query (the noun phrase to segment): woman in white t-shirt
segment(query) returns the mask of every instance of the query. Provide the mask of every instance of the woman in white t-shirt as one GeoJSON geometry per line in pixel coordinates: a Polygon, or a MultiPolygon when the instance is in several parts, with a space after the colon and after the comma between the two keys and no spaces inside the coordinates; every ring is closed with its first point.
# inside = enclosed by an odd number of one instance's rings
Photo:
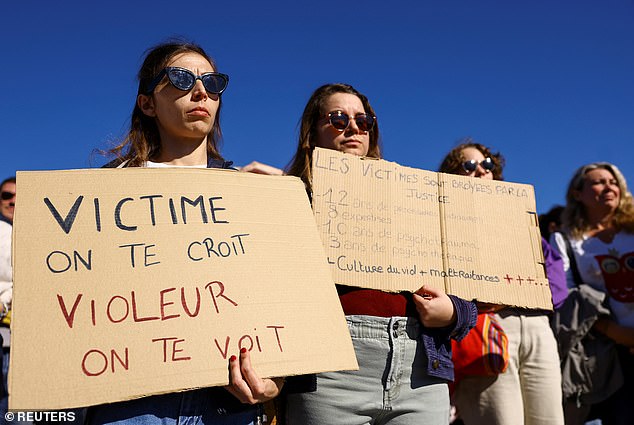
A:
{"type": "Polygon", "coordinates": [[[580,284],[588,285],[606,296],[610,312],[610,316],[600,316],[592,328],[617,343],[624,380],[623,386],[606,400],[594,406],[594,414],[602,419],[604,425],[631,423],[634,413],[634,357],[632,353],[634,345],[634,202],[623,176],[616,166],[602,161],[582,166],[575,173],[567,190],[567,203],[562,215],[562,232],[551,235],[551,243],[564,259],[568,288],[574,288],[580,284]],[[570,258],[569,252],[575,257],[570,258]]]}

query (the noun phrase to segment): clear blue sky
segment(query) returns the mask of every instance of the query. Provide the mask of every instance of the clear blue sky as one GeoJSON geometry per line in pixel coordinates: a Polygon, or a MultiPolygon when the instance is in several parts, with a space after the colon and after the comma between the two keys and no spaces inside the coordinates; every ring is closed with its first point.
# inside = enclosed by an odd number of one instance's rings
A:
{"type": "Polygon", "coordinates": [[[441,159],[460,137],[469,136],[502,152],[506,159],[505,179],[535,185],[539,213],[562,201],[568,180],[578,165],[600,160],[616,163],[634,187],[634,0],[541,0],[529,1],[455,0],[305,2],[297,1],[111,1],[105,2],[24,0],[4,3],[0,15],[0,35],[4,48],[0,58],[3,80],[0,96],[0,178],[24,170],[84,168],[104,164],[104,158],[90,155],[95,148],[105,148],[122,137],[136,96],[136,74],[145,49],[175,35],[200,43],[216,60],[220,71],[230,74],[221,119],[224,134],[223,155],[241,165],[257,160],[281,167],[289,162],[296,145],[298,120],[309,96],[316,87],[327,82],[348,82],[367,95],[377,112],[386,159],[417,168],[436,170],[441,159]]]}

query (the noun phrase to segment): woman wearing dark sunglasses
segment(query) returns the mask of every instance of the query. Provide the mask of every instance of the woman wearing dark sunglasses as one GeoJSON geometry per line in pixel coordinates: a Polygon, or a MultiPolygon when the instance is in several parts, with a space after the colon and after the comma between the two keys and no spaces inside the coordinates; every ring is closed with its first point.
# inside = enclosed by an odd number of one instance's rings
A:
{"type": "Polygon", "coordinates": [[[494,153],[487,147],[474,141],[469,138],[461,140],[461,143],[449,152],[444,159],[440,167],[440,172],[488,179],[503,180],[502,172],[504,164],[504,158],[498,153],[494,153]]]}
{"type": "MultiPolygon", "coordinates": [[[[503,327],[508,339],[509,363],[507,371],[496,376],[465,376],[457,383],[453,397],[460,417],[466,425],[482,424],[493,425],[564,425],[563,416],[560,367],[556,341],[550,327],[547,311],[523,309],[481,304],[480,309],[484,312],[495,311],[493,318],[503,327]]],[[[503,180],[502,174],[504,163],[502,155],[467,137],[446,155],[440,166],[439,172],[496,180],[503,180]]],[[[553,304],[556,308],[564,302],[567,292],[561,259],[542,238],[546,270],[553,295],[553,304]]]]}
{"type": "MultiPolygon", "coordinates": [[[[208,168],[229,168],[232,163],[224,161],[218,150],[218,143],[221,133],[219,122],[221,95],[226,88],[229,80],[227,75],[216,72],[216,65],[201,47],[190,43],[174,42],[159,45],[149,50],[138,74],[139,86],[131,121],[131,127],[124,141],[110,152],[118,157],[106,167],[160,167],[181,166],[208,168]]],[[[229,362],[230,385],[224,388],[210,388],[146,397],[140,399],[88,408],[87,422],[93,424],[149,424],[174,425],[186,422],[208,424],[246,425],[262,423],[262,403],[278,396],[283,379],[260,379],[252,367],[248,350],[244,350],[237,356],[231,356],[229,362]]]]}
{"type": "MultiPolygon", "coordinates": [[[[360,370],[356,371],[321,373],[316,376],[316,390],[287,395],[287,420],[289,424],[315,425],[384,424],[447,424],[449,420],[449,398],[447,382],[452,378],[452,365],[450,353],[450,337],[462,338],[475,323],[476,309],[474,304],[436,290],[395,293],[336,285],[353,341],[360,370]]],[[[317,89],[310,98],[302,116],[298,147],[287,174],[299,176],[306,184],[310,193],[312,151],[317,146],[361,156],[381,158],[378,124],[375,113],[366,97],[351,86],[344,84],[328,84],[317,89]]]]}

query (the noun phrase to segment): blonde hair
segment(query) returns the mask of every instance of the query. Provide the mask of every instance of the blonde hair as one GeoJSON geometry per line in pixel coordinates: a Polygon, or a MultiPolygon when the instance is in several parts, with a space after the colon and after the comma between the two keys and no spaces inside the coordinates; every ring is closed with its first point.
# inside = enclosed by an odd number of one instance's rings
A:
{"type": "Polygon", "coordinates": [[[585,165],[576,170],[569,184],[566,196],[566,205],[562,213],[562,226],[564,230],[574,238],[578,239],[582,238],[584,234],[590,230],[590,224],[588,221],[586,208],[581,202],[577,200],[575,194],[582,189],[586,181],[585,177],[588,172],[597,169],[603,169],[609,171],[614,177],[620,190],[620,198],[619,203],[613,215],[612,220],[618,231],[623,231],[629,233],[634,233],[634,202],[631,194],[628,190],[626,180],[620,171],[615,165],[605,162],[597,162],[585,165]]]}

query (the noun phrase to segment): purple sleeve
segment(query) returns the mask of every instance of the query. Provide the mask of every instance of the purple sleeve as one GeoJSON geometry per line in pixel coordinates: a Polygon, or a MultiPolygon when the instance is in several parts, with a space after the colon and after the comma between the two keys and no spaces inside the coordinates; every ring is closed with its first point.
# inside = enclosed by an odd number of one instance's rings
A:
{"type": "Polygon", "coordinates": [[[555,251],[552,248],[546,240],[542,237],[542,247],[544,255],[546,271],[552,295],[553,307],[556,309],[560,307],[568,296],[568,290],[566,282],[566,275],[564,270],[563,261],[559,254],[555,251]]]}

